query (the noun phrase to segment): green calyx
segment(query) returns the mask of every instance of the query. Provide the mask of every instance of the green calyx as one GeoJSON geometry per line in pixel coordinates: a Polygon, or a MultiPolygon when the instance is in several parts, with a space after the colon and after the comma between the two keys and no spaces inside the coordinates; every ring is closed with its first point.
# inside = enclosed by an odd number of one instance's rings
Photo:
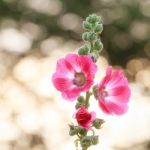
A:
{"type": "Polygon", "coordinates": [[[105,121],[102,119],[96,119],[95,121],[94,119],[93,125],[96,129],[100,129],[102,126],[102,125],[105,121]]]}
{"type": "Polygon", "coordinates": [[[69,130],[69,135],[72,136],[76,135],[80,138],[81,138],[87,135],[87,130],[78,126],[76,126],[72,124],[70,126],[69,124],[70,132],[69,130]]]}
{"type": "Polygon", "coordinates": [[[81,146],[86,149],[91,146],[93,145],[97,145],[98,143],[98,136],[86,136],[82,138],[81,141],[81,146]]]}

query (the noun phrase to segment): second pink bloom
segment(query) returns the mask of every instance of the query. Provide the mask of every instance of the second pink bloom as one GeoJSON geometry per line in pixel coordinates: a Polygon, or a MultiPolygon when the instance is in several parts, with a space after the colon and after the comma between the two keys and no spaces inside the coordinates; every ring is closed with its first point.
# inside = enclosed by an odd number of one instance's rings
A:
{"type": "Polygon", "coordinates": [[[124,76],[122,70],[112,71],[112,67],[108,67],[106,73],[106,75],[102,80],[97,86],[98,90],[97,95],[97,97],[99,101],[99,105],[102,110],[107,114],[112,114],[121,115],[125,113],[128,109],[128,104],[130,96],[130,90],[127,79],[124,76]]]}

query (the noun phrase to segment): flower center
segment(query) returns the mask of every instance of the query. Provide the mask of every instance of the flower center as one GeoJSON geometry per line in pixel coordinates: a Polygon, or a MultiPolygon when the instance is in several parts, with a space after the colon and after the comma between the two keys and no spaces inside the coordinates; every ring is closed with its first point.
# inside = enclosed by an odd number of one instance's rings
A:
{"type": "Polygon", "coordinates": [[[82,72],[78,73],[79,72],[75,73],[74,77],[73,82],[75,85],[80,86],[84,85],[84,84],[86,80],[86,79],[83,73],[82,72]]]}

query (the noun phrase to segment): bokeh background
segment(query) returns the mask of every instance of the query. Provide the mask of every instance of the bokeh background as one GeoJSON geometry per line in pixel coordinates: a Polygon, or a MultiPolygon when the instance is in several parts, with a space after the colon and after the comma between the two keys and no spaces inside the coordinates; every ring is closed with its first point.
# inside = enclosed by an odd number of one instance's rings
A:
{"type": "Polygon", "coordinates": [[[102,21],[104,25],[104,30],[101,36],[104,46],[101,57],[98,62],[99,70],[96,76],[96,81],[100,81],[103,76],[108,65],[112,65],[114,68],[122,68],[129,80],[132,93],[130,104],[130,108],[127,114],[121,117],[109,116],[105,116],[99,109],[96,102],[92,101],[92,108],[99,114],[97,115],[107,121],[99,132],[100,138],[100,145],[93,147],[94,150],[98,149],[105,150],[150,150],[150,0],[0,0],[0,150],[71,150],[75,149],[73,143],[73,138],[68,136],[68,123],[73,121],[72,115],[74,111],[74,104],[63,100],[58,92],[54,88],[51,82],[51,75],[55,70],[56,60],[68,53],[76,52],[77,48],[82,45],[81,35],[83,31],[81,26],[83,20],[91,13],[96,13],[102,16],[102,21]]]}

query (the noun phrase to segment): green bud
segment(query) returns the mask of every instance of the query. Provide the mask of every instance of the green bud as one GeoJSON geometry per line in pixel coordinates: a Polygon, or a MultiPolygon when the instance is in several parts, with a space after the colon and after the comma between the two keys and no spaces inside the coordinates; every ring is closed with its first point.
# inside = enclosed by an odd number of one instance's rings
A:
{"type": "Polygon", "coordinates": [[[99,33],[101,33],[103,30],[103,25],[101,24],[97,24],[94,29],[94,32],[99,33]]]}
{"type": "Polygon", "coordinates": [[[84,21],[83,24],[83,29],[88,30],[92,30],[92,26],[91,23],[90,23],[86,21],[84,21]]]}
{"type": "Polygon", "coordinates": [[[72,136],[76,135],[78,132],[78,127],[73,125],[73,124],[68,126],[70,127],[69,135],[72,136]]]}
{"type": "Polygon", "coordinates": [[[87,132],[87,130],[83,128],[80,127],[79,130],[79,134],[82,136],[86,136],[87,132]]]}
{"type": "Polygon", "coordinates": [[[91,14],[93,15],[89,15],[86,19],[87,22],[94,24],[100,20],[100,17],[95,14],[91,14]]]}
{"type": "Polygon", "coordinates": [[[92,32],[89,32],[88,37],[89,41],[94,41],[98,38],[97,37],[96,33],[92,32]]]}
{"type": "Polygon", "coordinates": [[[99,56],[99,52],[94,50],[93,52],[89,54],[91,57],[94,63],[95,62],[98,60],[99,56]]]}
{"type": "Polygon", "coordinates": [[[85,46],[80,47],[78,51],[78,54],[81,55],[87,55],[89,51],[89,47],[87,45],[83,45],[85,46]]]}
{"type": "Polygon", "coordinates": [[[78,100],[79,103],[84,103],[84,97],[83,96],[79,96],[77,100],[78,100]]]}
{"type": "Polygon", "coordinates": [[[102,125],[105,121],[102,119],[97,119],[93,121],[93,125],[96,129],[100,129],[102,125]]]}
{"type": "Polygon", "coordinates": [[[84,136],[81,140],[81,145],[83,148],[87,148],[90,147],[92,142],[91,141],[91,137],[89,136],[84,136]]]}
{"type": "Polygon", "coordinates": [[[92,141],[91,139],[92,145],[97,145],[98,143],[98,136],[92,136],[92,141]]]}
{"type": "Polygon", "coordinates": [[[102,42],[98,39],[94,44],[94,49],[97,50],[102,50],[103,46],[102,42]]]}
{"type": "Polygon", "coordinates": [[[85,32],[82,34],[82,38],[84,41],[88,41],[89,39],[89,32],[85,32]]]}
{"type": "Polygon", "coordinates": [[[97,34],[93,32],[84,32],[82,35],[82,39],[85,41],[93,41],[97,39],[97,34]]]}

